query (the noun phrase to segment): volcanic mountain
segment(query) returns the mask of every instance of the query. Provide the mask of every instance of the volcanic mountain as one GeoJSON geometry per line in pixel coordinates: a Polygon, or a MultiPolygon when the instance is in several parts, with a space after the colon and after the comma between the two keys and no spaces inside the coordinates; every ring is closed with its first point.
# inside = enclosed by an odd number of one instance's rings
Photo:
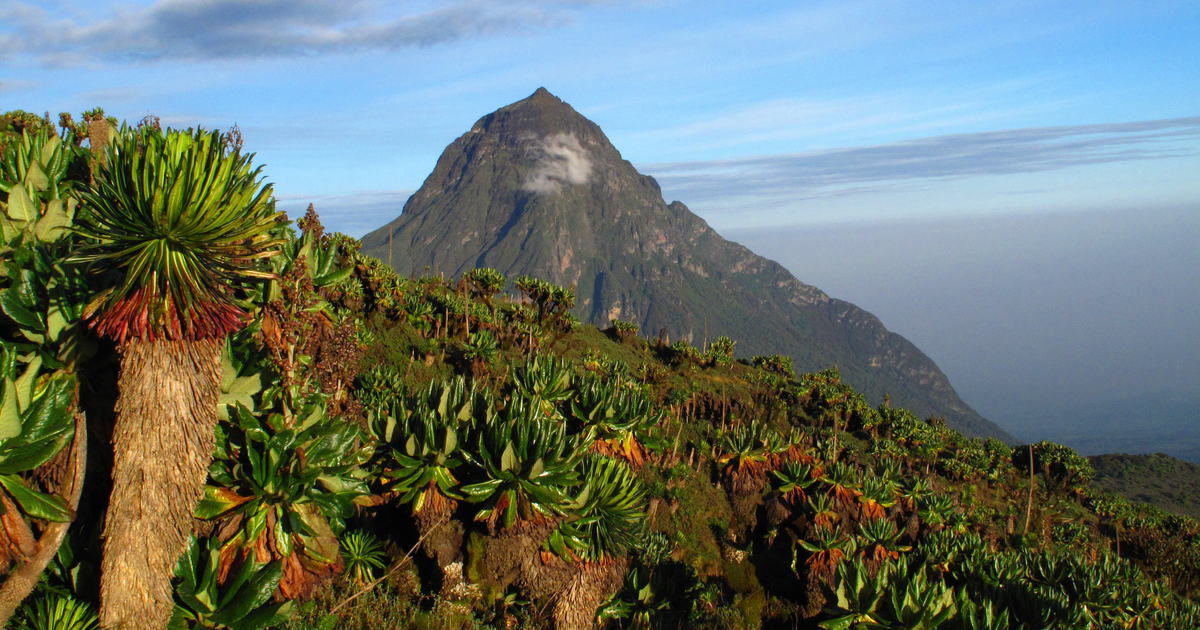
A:
{"type": "Polygon", "coordinates": [[[454,276],[476,267],[492,267],[514,278],[525,273],[563,286],[576,285],[576,314],[582,321],[606,327],[613,317],[632,322],[651,337],[664,329],[671,339],[686,339],[697,345],[725,334],[736,341],[737,355],[784,354],[792,357],[798,373],[838,366],[843,377],[877,404],[887,393],[893,405],[906,407],[922,416],[943,415],[952,427],[970,436],[996,436],[1013,443],[1013,438],[965,404],[936,364],[902,336],[888,331],[874,315],[801,282],[781,266],[723,238],[679,201],[665,203],[658,183],[626,162],[598,126],[543,88],[528,97],[484,117],[445,149],[431,175],[407,202],[399,218],[363,237],[364,252],[390,262],[400,274],[439,272],[454,276]]]}

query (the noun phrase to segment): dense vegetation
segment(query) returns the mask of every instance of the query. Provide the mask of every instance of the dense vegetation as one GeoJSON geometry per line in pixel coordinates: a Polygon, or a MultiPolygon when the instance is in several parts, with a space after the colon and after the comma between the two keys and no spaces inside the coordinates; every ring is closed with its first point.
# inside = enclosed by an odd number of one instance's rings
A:
{"type": "MultiPolygon", "coordinates": [[[[997,440],[967,439],[938,420],[866,401],[834,368],[799,376],[780,354],[735,361],[736,340],[721,337],[704,347],[648,339],[630,322],[614,321],[603,331],[573,318],[574,291],[529,276],[513,279],[519,295],[502,294],[509,279],[488,268],[453,277],[400,277],[345,236],[325,233],[313,209],[293,227],[258,204],[269,204],[235,134],[162,131],[152,121],[118,129],[99,112],[82,128],[11,116],[0,174],[3,282],[0,288],[0,496],[1,603],[16,627],[85,629],[123,614],[125,627],[149,627],[158,602],[113,583],[113,553],[135,564],[137,548],[170,558],[172,575],[156,576],[152,562],[134,578],[167,583],[172,628],[586,628],[598,622],[612,627],[1019,628],[1187,628],[1200,626],[1200,523],[1092,490],[1093,467],[1072,450],[1049,442],[1012,448],[997,440]],[[215,413],[203,490],[141,488],[149,496],[119,499],[122,413],[140,384],[128,376],[141,343],[183,347],[216,344],[214,403],[205,403],[203,379],[186,392],[183,417],[215,413]],[[148,519],[135,505],[194,506],[179,550],[149,540],[116,551],[104,543],[113,530],[148,519]],[[120,193],[119,178],[158,163],[236,165],[225,195],[203,195],[213,183],[180,185],[182,167],[132,181],[164,195],[120,193]],[[187,240],[209,216],[233,216],[217,228],[234,237],[187,240]],[[187,192],[216,200],[205,214],[175,202],[187,192]],[[122,266],[114,258],[170,246],[169,254],[122,266]],[[144,208],[142,228],[103,206],[144,208]],[[175,234],[168,245],[138,235],[175,234]]],[[[196,459],[194,442],[160,440],[154,424],[140,438],[168,444],[179,459],[196,459]]]]}

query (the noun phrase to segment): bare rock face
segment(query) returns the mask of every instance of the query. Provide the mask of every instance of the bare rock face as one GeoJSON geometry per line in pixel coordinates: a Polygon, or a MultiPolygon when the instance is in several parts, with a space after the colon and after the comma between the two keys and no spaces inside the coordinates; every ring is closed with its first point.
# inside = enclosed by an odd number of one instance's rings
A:
{"type": "Polygon", "coordinates": [[[963,402],[938,367],[909,341],[889,331],[871,314],[803,283],[778,264],[720,236],[681,202],[666,203],[654,178],[637,173],[596,125],[542,87],[529,97],[486,116],[446,148],[430,176],[406,204],[400,217],[363,238],[365,252],[391,263],[403,275],[439,272],[452,277],[476,267],[492,267],[513,278],[524,273],[562,285],[576,284],[578,318],[605,327],[613,317],[632,322],[651,337],[663,330],[672,338],[701,343],[706,329],[710,341],[724,334],[735,340],[739,356],[779,353],[791,356],[799,373],[839,367],[844,379],[877,403],[889,394],[893,405],[907,407],[922,416],[944,415],[950,425],[966,434],[1014,439],[963,402]]]}

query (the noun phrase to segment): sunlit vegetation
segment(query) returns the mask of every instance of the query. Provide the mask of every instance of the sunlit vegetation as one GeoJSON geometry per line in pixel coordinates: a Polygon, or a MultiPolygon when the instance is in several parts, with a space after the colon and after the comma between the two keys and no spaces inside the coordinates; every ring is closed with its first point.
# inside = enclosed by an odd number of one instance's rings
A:
{"type": "MultiPolygon", "coordinates": [[[[578,325],[573,288],[478,268],[460,277],[400,277],[343,234],[326,234],[314,209],[293,225],[273,212],[273,199],[241,189],[212,197],[213,216],[167,199],[204,192],[219,181],[139,180],[150,193],[141,224],[119,218],[137,190],[118,191],[116,164],[173,159],[199,145],[208,159],[255,175],[236,135],[160,130],[153,120],[120,127],[93,111],[79,124],[14,114],[7,117],[0,182],[3,280],[0,289],[0,521],[1,612],[23,628],[95,628],[101,619],[126,618],[126,627],[213,628],[676,628],[1187,628],[1200,626],[1200,523],[1095,490],[1089,461],[1050,442],[1012,447],[996,440],[966,439],[940,422],[884,405],[872,406],[834,368],[797,376],[787,356],[737,357],[735,340],[723,336],[703,347],[645,339],[633,324],[616,320],[605,331],[578,325]],[[164,341],[214,344],[211,453],[170,441],[175,457],[204,462],[208,477],[191,502],[179,550],[152,540],[145,547],[174,558],[161,602],[112,581],[103,538],[135,511],[117,504],[122,443],[113,446],[133,343],[164,341]],[[164,246],[155,221],[182,232],[164,246]],[[116,601],[145,607],[105,612],[116,601]],[[161,255],[131,256],[138,247],[161,255]]],[[[139,490],[165,505],[184,505],[185,491],[145,483],[139,490]]]]}

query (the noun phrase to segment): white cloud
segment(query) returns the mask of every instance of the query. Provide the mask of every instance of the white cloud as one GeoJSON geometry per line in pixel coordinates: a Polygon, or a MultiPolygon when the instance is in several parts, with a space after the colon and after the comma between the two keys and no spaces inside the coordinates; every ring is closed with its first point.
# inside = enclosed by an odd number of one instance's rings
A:
{"type": "Polygon", "coordinates": [[[308,56],[428,46],[465,38],[528,32],[569,22],[580,4],[533,0],[502,2],[463,0],[437,3],[422,10],[398,10],[389,5],[369,0],[160,0],[147,7],[120,10],[100,19],[84,17],[62,19],[30,4],[17,1],[0,10],[0,41],[7,53],[24,53],[54,65],[72,65],[99,60],[136,61],[235,59],[308,56]]]}
{"type": "Polygon", "coordinates": [[[875,189],[893,190],[905,181],[1052,171],[1075,166],[1193,156],[1200,153],[1200,117],[1167,120],[1021,129],[931,137],[874,146],[842,148],[797,154],[774,155],[726,160],[641,165],[639,169],[652,174],[669,193],[693,203],[728,202],[749,198],[752,206],[769,199],[796,199],[857,194],[875,189]]]}
{"type": "Polygon", "coordinates": [[[557,134],[534,142],[529,151],[536,161],[522,185],[523,190],[544,194],[557,192],[563,184],[581,185],[587,183],[592,171],[592,165],[587,152],[573,134],[557,134]]]}

